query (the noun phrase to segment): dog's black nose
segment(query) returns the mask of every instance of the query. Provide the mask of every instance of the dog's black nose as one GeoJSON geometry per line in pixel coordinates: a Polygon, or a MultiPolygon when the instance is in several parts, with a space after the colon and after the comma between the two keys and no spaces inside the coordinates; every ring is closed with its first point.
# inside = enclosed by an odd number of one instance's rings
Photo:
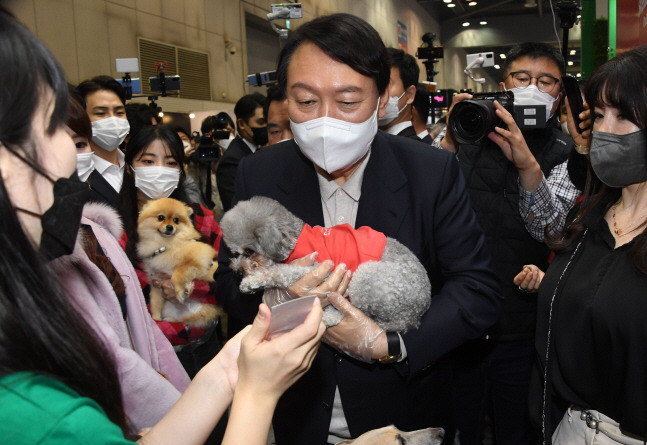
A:
{"type": "Polygon", "coordinates": [[[167,225],[165,228],[165,234],[169,235],[169,234],[173,233],[174,228],[173,227],[172,225],[167,225]]]}

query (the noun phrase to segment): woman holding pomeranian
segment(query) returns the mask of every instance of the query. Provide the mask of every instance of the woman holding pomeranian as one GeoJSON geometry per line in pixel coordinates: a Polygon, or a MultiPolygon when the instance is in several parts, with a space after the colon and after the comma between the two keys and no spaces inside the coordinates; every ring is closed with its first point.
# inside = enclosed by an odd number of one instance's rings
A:
{"type": "MultiPolygon", "coordinates": [[[[202,241],[213,246],[217,251],[222,233],[212,211],[197,203],[189,203],[183,189],[184,173],[184,148],[178,134],[164,125],[143,127],[128,143],[125,154],[126,169],[121,190],[117,199],[116,206],[123,220],[125,234],[121,243],[137,272],[142,289],[147,298],[151,286],[159,287],[166,298],[175,298],[175,292],[168,276],[160,276],[158,280],[150,282],[137,256],[136,245],[139,239],[137,232],[137,220],[140,210],[148,200],[169,197],[189,204],[194,212],[191,218],[195,227],[202,236],[202,241]]],[[[207,362],[214,356],[218,349],[220,326],[214,326],[206,331],[200,328],[188,327],[181,323],[157,321],[158,326],[176,349],[179,357],[191,377],[207,362]]],[[[217,303],[211,286],[207,282],[196,280],[191,298],[206,303],[213,304],[217,303]]]]}
{"type": "Polygon", "coordinates": [[[592,169],[582,202],[570,217],[559,241],[551,245],[557,253],[539,287],[536,341],[539,364],[533,377],[534,389],[531,393],[531,411],[540,427],[544,444],[644,444],[647,439],[647,250],[647,77],[647,45],[630,50],[602,65],[586,83],[585,96],[592,112],[593,129],[589,156],[592,169]]]}
{"type": "MultiPolygon", "coordinates": [[[[61,69],[47,49],[6,11],[0,8],[0,110],[0,237],[4,251],[0,257],[0,435],[3,442],[14,444],[57,443],[120,444],[135,435],[126,421],[118,378],[114,363],[104,344],[57,284],[57,278],[44,262],[44,256],[55,246],[67,248],[75,242],[87,188],[76,176],[75,145],[65,129],[68,104],[68,89],[61,69]]],[[[271,314],[263,304],[253,324],[228,342],[220,353],[201,370],[172,410],[141,439],[138,443],[171,444],[202,444],[233,399],[230,421],[223,444],[249,443],[265,444],[273,410],[280,395],[310,367],[324,330],[320,305],[316,302],[305,322],[286,334],[266,340],[271,314]]]]}

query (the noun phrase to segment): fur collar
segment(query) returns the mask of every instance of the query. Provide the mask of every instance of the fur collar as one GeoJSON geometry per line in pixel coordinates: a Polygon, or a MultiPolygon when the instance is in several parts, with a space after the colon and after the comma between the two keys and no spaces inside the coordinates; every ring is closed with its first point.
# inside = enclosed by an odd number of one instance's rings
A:
{"type": "Polygon", "coordinates": [[[122,222],[116,210],[105,204],[94,202],[90,202],[85,205],[83,211],[83,216],[106,229],[117,239],[118,239],[122,236],[123,228],[122,222]]]}
{"type": "MultiPolygon", "coordinates": [[[[111,233],[118,240],[123,231],[121,220],[116,211],[111,207],[101,203],[91,202],[84,205],[82,216],[101,226],[111,233]]],[[[83,231],[79,229],[74,249],[74,251],[69,255],[58,258],[49,263],[54,267],[69,267],[74,264],[82,262],[84,258],[88,260],[84,250],[84,238],[83,231]]]]}

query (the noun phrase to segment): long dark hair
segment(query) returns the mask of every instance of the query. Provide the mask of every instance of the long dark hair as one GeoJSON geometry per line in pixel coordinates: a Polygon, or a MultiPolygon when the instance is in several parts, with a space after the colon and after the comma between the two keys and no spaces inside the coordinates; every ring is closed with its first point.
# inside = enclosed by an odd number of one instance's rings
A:
{"type": "MultiPolygon", "coordinates": [[[[584,94],[593,116],[595,107],[613,107],[619,110],[621,114],[641,129],[647,128],[647,82],[643,74],[647,71],[647,44],[624,53],[602,65],[592,76],[586,84],[584,94]]],[[[570,249],[585,230],[583,219],[595,206],[602,205],[606,213],[621,196],[622,189],[608,186],[601,182],[594,173],[589,164],[589,170],[583,200],[577,212],[568,223],[560,239],[549,240],[549,246],[555,250],[570,249]]],[[[636,269],[647,276],[647,232],[643,231],[635,240],[628,254],[636,269]]]]}
{"type": "MultiPolygon", "coordinates": [[[[44,263],[33,243],[25,233],[13,207],[3,181],[0,176],[0,242],[3,247],[0,264],[0,376],[21,372],[30,372],[50,376],[67,385],[81,396],[91,398],[101,406],[111,421],[127,432],[126,423],[118,377],[112,358],[92,329],[75,309],[56,283],[56,279],[44,263]]],[[[46,130],[51,135],[66,122],[68,103],[68,89],[61,68],[46,47],[4,9],[0,8],[0,105],[0,149],[9,151],[24,159],[32,168],[44,173],[38,161],[31,126],[34,115],[44,110],[42,98],[51,91],[55,101],[55,107],[46,130]]]]}
{"type": "Polygon", "coordinates": [[[188,199],[183,187],[185,177],[184,168],[184,148],[179,135],[166,126],[162,125],[154,126],[150,125],[142,128],[127,144],[125,155],[126,170],[124,174],[123,183],[116,202],[117,209],[122,218],[127,238],[126,253],[132,262],[137,262],[136,245],[138,241],[137,228],[137,220],[139,212],[137,202],[137,191],[131,169],[133,161],[141,156],[146,148],[156,140],[160,140],[169,150],[180,169],[180,178],[178,186],[170,197],[186,203],[188,199]]]}

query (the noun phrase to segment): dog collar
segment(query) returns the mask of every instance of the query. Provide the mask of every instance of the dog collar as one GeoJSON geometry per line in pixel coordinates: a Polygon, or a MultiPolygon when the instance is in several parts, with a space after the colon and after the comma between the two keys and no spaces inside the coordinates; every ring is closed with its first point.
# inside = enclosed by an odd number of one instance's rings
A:
{"type": "Polygon", "coordinates": [[[162,253],[166,251],[166,246],[162,246],[155,250],[151,256],[151,258],[157,256],[157,255],[162,253]]]}

